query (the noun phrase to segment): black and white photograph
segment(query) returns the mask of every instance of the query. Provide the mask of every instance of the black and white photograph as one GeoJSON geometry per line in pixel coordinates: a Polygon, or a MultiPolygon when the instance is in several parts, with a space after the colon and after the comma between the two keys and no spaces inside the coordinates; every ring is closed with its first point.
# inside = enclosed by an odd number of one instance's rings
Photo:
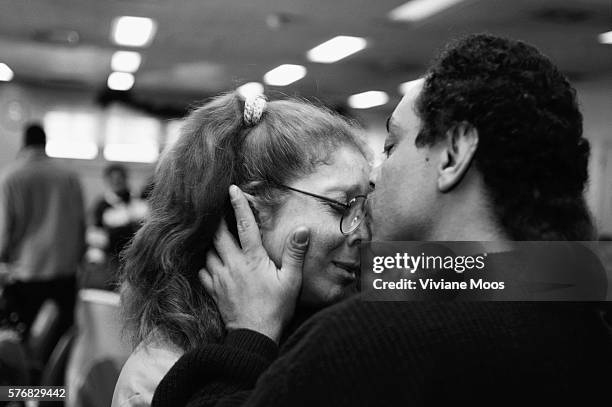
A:
{"type": "Polygon", "coordinates": [[[610,406],[612,397],[612,0],[0,0],[0,407],[411,406],[610,406]]]}

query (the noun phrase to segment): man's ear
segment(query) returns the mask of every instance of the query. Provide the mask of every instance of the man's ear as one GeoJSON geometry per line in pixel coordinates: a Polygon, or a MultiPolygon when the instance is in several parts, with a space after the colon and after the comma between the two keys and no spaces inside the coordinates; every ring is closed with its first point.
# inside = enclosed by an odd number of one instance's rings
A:
{"type": "Polygon", "coordinates": [[[469,123],[465,122],[461,122],[454,125],[447,131],[444,143],[440,152],[441,156],[438,172],[438,189],[442,192],[448,192],[458,185],[466,174],[475,155],[478,146],[479,138],[477,129],[469,123]]]}

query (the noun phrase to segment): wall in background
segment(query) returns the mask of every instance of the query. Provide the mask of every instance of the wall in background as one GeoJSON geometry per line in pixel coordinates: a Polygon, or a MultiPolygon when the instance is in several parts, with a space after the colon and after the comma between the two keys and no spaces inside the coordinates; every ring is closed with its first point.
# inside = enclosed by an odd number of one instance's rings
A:
{"type": "Polygon", "coordinates": [[[612,228],[612,90],[612,77],[603,79],[577,83],[576,87],[581,108],[584,118],[584,133],[591,143],[590,183],[587,193],[587,199],[600,233],[612,234],[612,228]]]}
{"type": "MultiPolygon", "coordinates": [[[[47,112],[54,110],[74,109],[91,112],[99,123],[103,123],[111,109],[103,109],[95,103],[95,93],[78,90],[64,90],[48,88],[35,88],[11,83],[5,84],[0,83],[0,170],[13,161],[21,148],[23,127],[30,121],[37,121],[42,122],[47,112]]],[[[80,176],[85,196],[87,208],[91,208],[94,200],[104,192],[104,184],[102,174],[104,167],[110,163],[103,159],[101,152],[96,159],[91,160],[55,159],[59,162],[74,169],[80,176]]],[[[153,172],[154,164],[128,163],[122,163],[130,170],[130,184],[134,192],[138,192],[145,186],[153,172]]]]}

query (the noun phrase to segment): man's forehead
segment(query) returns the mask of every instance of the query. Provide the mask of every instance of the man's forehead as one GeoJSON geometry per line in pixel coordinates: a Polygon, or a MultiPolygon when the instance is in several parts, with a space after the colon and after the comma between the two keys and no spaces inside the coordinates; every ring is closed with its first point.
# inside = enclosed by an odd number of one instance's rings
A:
{"type": "Polygon", "coordinates": [[[404,89],[406,89],[405,94],[387,122],[387,129],[390,130],[394,128],[399,127],[411,116],[414,114],[414,108],[415,102],[419,95],[424,85],[425,79],[421,78],[408,83],[404,89]]]}

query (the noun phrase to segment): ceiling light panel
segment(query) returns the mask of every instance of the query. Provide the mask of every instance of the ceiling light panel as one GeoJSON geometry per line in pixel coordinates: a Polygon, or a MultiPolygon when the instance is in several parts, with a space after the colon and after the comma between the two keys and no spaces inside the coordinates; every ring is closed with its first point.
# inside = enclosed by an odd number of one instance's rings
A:
{"type": "Polygon", "coordinates": [[[412,0],[392,10],[388,15],[391,20],[398,21],[416,22],[427,18],[459,3],[464,0],[412,0]]]}
{"type": "Polygon", "coordinates": [[[157,26],[156,22],[153,19],[145,17],[124,16],[113,19],[112,30],[112,40],[118,45],[132,47],[144,47],[150,44],[156,32],[157,26]]]}
{"type": "Polygon", "coordinates": [[[126,91],[132,88],[134,84],[135,80],[134,76],[130,73],[120,72],[112,72],[109,76],[107,82],[109,89],[119,91],[126,91]]]}
{"type": "Polygon", "coordinates": [[[358,109],[366,109],[379,106],[386,104],[389,100],[387,93],[382,91],[369,91],[351,95],[348,99],[348,103],[351,108],[358,109]]]}
{"type": "Polygon", "coordinates": [[[337,36],[315,47],[307,52],[307,57],[310,61],[320,63],[333,63],[341,60],[366,48],[367,42],[364,38],[349,36],[337,36]]]}
{"type": "Polygon", "coordinates": [[[264,76],[264,82],[269,85],[276,86],[286,86],[301,79],[306,75],[307,71],[305,67],[301,65],[284,64],[275,68],[268,72],[264,76]]]}
{"type": "Polygon", "coordinates": [[[141,62],[142,58],[140,53],[132,51],[116,51],[113,55],[111,61],[111,68],[113,71],[133,73],[139,69],[141,62]]]}

